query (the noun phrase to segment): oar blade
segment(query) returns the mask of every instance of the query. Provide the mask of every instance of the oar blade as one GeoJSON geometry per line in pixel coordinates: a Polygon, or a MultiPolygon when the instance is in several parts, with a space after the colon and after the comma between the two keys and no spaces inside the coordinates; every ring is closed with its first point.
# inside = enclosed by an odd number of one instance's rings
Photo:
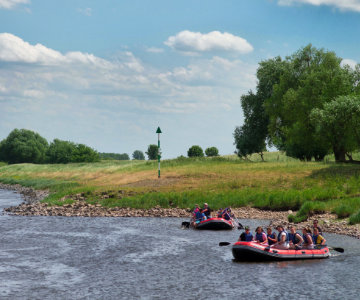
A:
{"type": "Polygon", "coordinates": [[[227,246],[232,244],[229,242],[221,242],[220,241],[219,246],[227,246]]]}
{"type": "Polygon", "coordinates": [[[344,253],[344,249],[340,247],[333,247],[335,248],[331,248],[334,250],[341,253],[344,253]]]}

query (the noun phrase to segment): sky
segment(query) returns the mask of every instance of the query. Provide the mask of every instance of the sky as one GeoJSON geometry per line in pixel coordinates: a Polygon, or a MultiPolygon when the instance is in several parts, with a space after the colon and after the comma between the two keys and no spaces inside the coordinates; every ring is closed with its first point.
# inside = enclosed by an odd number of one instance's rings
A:
{"type": "Polygon", "coordinates": [[[158,0],[108,0],[102,1],[62,0],[0,0],[0,140],[4,139],[15,127],[36,131],[50,142],[55,138],[86,144],[100,152],[127,153],[131,155],[136,150],[146,151],[149,144],[157,144],[156,128],[161,127],[161,148],[163,158],[173,158],[184,155],[192,145],[199,145],[204,149],[214,146],[218,148],[221,155],[233,154],[235,150],[233,134],[235,127],[243,124],[240,96],[256,88],[256,72],[259,62],[280,55],[284,58],[310,43],[317,48],[333,51],[352,67],[360,61],[360,0],[184,0],[180,1],[158,0]]]}

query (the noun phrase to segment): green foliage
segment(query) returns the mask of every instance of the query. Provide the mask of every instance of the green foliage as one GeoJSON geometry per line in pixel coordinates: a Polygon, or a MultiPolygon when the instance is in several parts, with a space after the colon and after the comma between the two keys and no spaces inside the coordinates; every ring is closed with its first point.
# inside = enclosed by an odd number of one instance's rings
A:
{"type": "Polygon", "coordinates": [[[51,142],[47,152],[48,162],[51,163],[68,163],[72,162],[72,158],[74,150],[76,146],[74,143],[67,141],[63,141],[58,139],[54,139],[52,143],[51,142]]]}
{"type": "Polygon", "coordinates": [[[245,158],[254,153],[259,153],[263,159],[263,153],[266,149],[265,140],[257,136],[257,131],[252,129],[246,122],[242,127],[236,127],[234,134],[236,149],[237,149],[236,153],[240,158],[244,157],[245,158]]]}
{"type": "Polygon", "coordinates": [[[339,218],[346,218],[350,216],[353,212],[354,208],[353,207],[346,204],[343,204],[335,208],[332,212],[336,214],[338,217],[339,218]]]}
{"type": "Polygon", "coordinates": [[[204,157],[204,153],[202,148],[201,147],[197,145],[192,145],[194,146],[190,147],[187,154],[188,154],[188,157],[204,157]]]}
{"type": "Polygon", "coordinates": [[[0,160],[7,162],[11,164],[20,163],[44,163],[46,159],[46,152],[49,146],[47,141],[37,133],[29,130],[23,129],[14,129],[8,136],[7,138],[0,143],[0,160]]]}
{"type": "Polygon", "coordinates": [[[359,127],[360,121],[360,96],[339,96],[332,101],[324,104],[323,109],[317,108],[312,110],[311,115],[312,122],[317,126],[318,132],[324,136],[331,145],[337,162],[345,161],[345,154],[353,151],[356,149],[360,148],[360,131],[359,127]]]}
{"type": "Polygon", "coordinates": [[[207,157],[212,157],[219,156],[219,152],[217,148],[215,147],[208,147],[210,148],[206,148],[205,153],[207,157]]]}
{"type": "Polygon", "coordinates": [[[273,86],[273,94],[265,101],[266,111],[269,117],[269,134],[270,140],[278,149],[285,150],[288,155],[304,160],[311,160],[311,157],[321,161],[329,151],[330,145],[326,138],[316,130],[310,116],[311,111],[317,108],[321,109],[326,103],[341,95],[347,95],[352,93],[358,83],[353,71],[349,68],[341,68],[341,58],[337,57],[335,53],[318,49],[309,45],[301,49],[291,56],[286,58],[286,66],[284,72],[280,77],[280,81],[273,86]]]}
{"type": "Polygon", "coordinates": [[[148,147],[147,151],[145,152],[147,155],[149,160],[156,160],[157,158],[159,149],[157,145],[153,144],[150,144],[148,147]]]}
{"type": "Polygon", "coordinates": [[[130,158],[128,154],[126,153],[121,154],[115,153],[99,153],[99,155],[100,159],[105,160],[130,160],[130,158]]]}
{"type": "Polygon", "coordinates": [[[99,156],[97,152],[93,149],[83,144],[76,144],[75,148],[72,154],[72,162],[95,162],[99,161],[99,156]]]}
{"type": "Polygon", "coordinates": [[[349,219],[349,224],[352,225],[359,224],[360,222],[360,210],[358,210],[355,214],[351,215],[349,219]]]}
{"type": "Polygon", "coordinates": [[[135,160],[145,160],[145,157],[143,152],[139,150],[135,150],[132,155],[132,158],[135,160]]]}

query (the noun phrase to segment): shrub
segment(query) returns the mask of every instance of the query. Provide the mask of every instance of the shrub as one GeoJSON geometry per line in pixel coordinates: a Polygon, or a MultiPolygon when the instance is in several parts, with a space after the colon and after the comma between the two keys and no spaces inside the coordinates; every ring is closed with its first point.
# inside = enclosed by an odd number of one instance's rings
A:
{"type": "Polygon", "coordinates": [[[143,152],[139,150],[135,150],[132,155],[133,159],[136,160],[145,160],[145,157],[143,152]]]}
{"type": "Polygon", "coordinates": [[[350,216],[354,210],[353,207],[352,207],[348,205],[343,204],[338,207],[336,207],[333,211],[338,217],[339,218],[346,218],[350,216]]]}
{"type": "Polygon", "coordinates": [[[206,149],[205,152],[206,156],[208,157],[219,156],[219,152],[217,148],[215,147],[210,147],[206,149]]]}
{"type": "Polygon", "coordinates": [[[354,214],[350,216],[349,220],[349,224],[352,225],[354,225],[360,223],[360,210],[358,211],[354,214]]]}
{"type": "Polygon", "coordinates": [[[158,155],[158,151],[159,149],[157,145],[153,144],[151,144],[150,146],[149,144],[147,151],[145,152],[147,155],[149,160],[156,160],[158,155]]]}
{"type": "Polygon", "coordinates": [[[130,160],[130,158],[128,154],[126,153],[121,154],[117,153],[99,153],[99,155],[100,159],[105,160],[130,160]]]}
{"type": "Polygon", "coordinates": [[[200,146],[196,145],[192,145],[194,146],[190,147],[187,154],[188,154],[188,157],[204,157],[203,149],[200,146]]]}

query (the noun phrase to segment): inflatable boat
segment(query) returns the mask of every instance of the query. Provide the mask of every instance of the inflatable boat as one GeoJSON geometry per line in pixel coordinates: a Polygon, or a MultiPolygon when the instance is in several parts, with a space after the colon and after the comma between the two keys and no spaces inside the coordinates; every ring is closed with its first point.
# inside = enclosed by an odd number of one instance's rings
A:
{"type": "Polygon", "coordinates": [[[209,218],[209,219],[202,221],[199,223],[194,227],[195,229],[204,230],[232,230],[235,226],[235,222],[231,220],[229,220],[229,221],[222,218],[209,218]]]}
{"type": "Polygon", "coordinates": [[[256,242],[236,242],[232,247],[232,252],[234,257],[236,261],[273,261],[292,260],[315,259],[329,258],[329,250],[327,246],[323,246],[319,249],[282,250],[278,249],[269,247],[266,245],[262,245],[256,242]]]}

